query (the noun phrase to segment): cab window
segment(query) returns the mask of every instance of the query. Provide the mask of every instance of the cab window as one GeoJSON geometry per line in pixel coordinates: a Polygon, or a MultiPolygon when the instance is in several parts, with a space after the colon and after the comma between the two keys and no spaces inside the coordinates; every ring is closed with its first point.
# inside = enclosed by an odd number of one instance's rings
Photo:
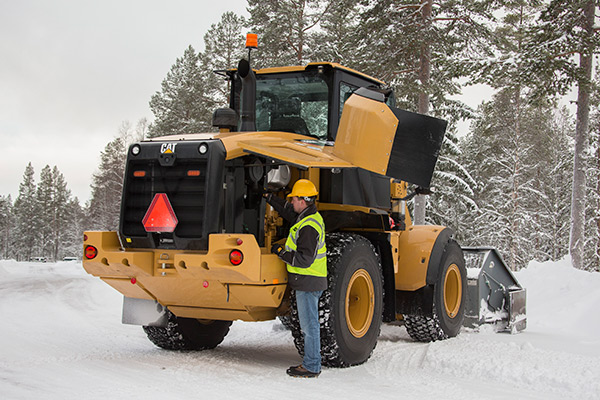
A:
{"type": "Polygon", "coordinates": [[[345,103],[355,90],[359,89],[358,88],[357,86],[351,85],[344,82],[340,82],[340,94],[339,99],[340,97],[339,112],[339,117],[341,120],[341,117],[343,109],[345,103]]]}
{"type": "Polygon", "coordinates": [[[264,76],[258,75],[257,80],[256,128],[260,131],[280,131],[291,132],[311,136],[320,139],[327,139],[328,115],[328,87],[325,81],[319,76],[296,75],[282,77],[264,76]]]}

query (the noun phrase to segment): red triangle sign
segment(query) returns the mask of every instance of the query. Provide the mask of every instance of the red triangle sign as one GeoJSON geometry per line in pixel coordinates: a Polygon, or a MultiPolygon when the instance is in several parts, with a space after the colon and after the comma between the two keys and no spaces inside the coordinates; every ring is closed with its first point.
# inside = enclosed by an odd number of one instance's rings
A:
{"type": "Polygon", "coordinates": [[[178,223],[178,220],[175,214],[167,196],[165,193],[157,193],[154,197],[142,221],[143,226],[147,232],[173,232],[178,223]]]}

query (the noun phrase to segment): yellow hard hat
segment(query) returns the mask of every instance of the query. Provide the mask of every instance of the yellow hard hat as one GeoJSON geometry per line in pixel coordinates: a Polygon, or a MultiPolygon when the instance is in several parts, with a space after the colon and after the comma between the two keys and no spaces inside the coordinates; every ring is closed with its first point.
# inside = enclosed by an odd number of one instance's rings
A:
{"type": "Polygon", "coordinates": [[[318,192],[314,184],[310,181],[306,179],[299,179],[294,185],[291,193],[286,196],[289,197],[312,197],[317,196],[318,192]]]}

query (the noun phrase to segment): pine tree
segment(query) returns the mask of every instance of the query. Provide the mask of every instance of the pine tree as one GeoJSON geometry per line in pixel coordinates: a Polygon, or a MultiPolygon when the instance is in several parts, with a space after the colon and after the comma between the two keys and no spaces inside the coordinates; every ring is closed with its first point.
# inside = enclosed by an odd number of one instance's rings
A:
{"type": "Polygon", "coordinates": [[[523,246],[526,235],[519,235],[520,230],[525,230],[524,222],[527,218],[523,208],[525,203],[520,202],[520,196],[523,192],[526,179],[526,169],[516,160],[527,159],[527,153],[532,148],[524,143],[520,133],[512,129],[516,115],[511,111],[514,105],[510,91],[496,96],[496,101],[482,106],[482,117],[478,121],[472,135],[478,138],[470,143],[479,145],[477,151],[468,148],[467,153],[477,158],[469,160],[474,163],[473,168],[480,183],[478,194],[481,212],[474,222],[482,230],[488,229],[479,233],[479,237],[503,251],[512,269],[525,263],[521,255],[517,250],[523,246]]]}
{"type": "Polygon", "coordinates": [[[590,118],[590,129],[588,161],[586,204],[585,249],[584,257],[586,270],[591,270],[600,271],[600,80],[596,72],[596,79],[593,86],[592,107],[592,114],[590,118]]]}
{"type": "Polygon", "coordinates": [[[15,233],[12,238],[14,253],[17,260],[29,260],[34,254],[34,250],[39,244],[39,235],[37,229],[37,214],[38,210],[36,198],[36,187],[34,174],[35,174],[31,161],[27,166],[24,173],[22,182],[19,187],[19,193],[13,208],[14,218],[15,233]]]}
{"type": "Polygon", "coordinates": [[[442,146],[432,181],[432,187],[436,190],[431,196],[431,201],[427,202],[427,223],[452,227],[456,233],[456,238],[460,243],[471,239],[469,233],[472,228],[470,221],[465,216],[478,212],[478,206],[474,199],[477,183],[465,166],[462,161],[462,150],[458,139],[452,129],[447,133],[442,146]]]}
{"type": "Polygon", "coordinates": [[[460,78],[471,75],[479,60],[490,56],[489,44],[492,39],[487,23],[493,19],[495,2],[471,0],[433,3],[429,0],[424,1],[398,0],[364,1],[359,34],[363,39],[359,51],[362,57],[359,69],[390,83],[394,88],[400,108],[432,115],[450,117],[454,120],[472,116],[468,108],[459,102],[452,100],[451,96],[459,94],[461,89],[460,78]]]}
{"type": "Polygon", "coordinates": [[[248,0],[248,11],[250,15],[250,24],[254,32],[259,35],[259,49],[256,53],[256,60],[255,67],[272,67],[290,65],[302,65],[313,58],[313,53],[315,46],[315,40],[314,36],[325,15],[329,12],[329,8],[337,2],[329,0],[248,0]]]}
{"type": "Polygon", "coordinates": [[[10,244],[12,231],[13,217],[13,207],[11,197],[10,195],[6,196],[0,196],[0,259],[8,259],[11,255],[10,251],[11,247],[10,244]]]}
{"type": "Polygon", "coordinates": [[[155,121],[149,128],[149,137],[187,133],[194,133],[207,131],[211,129],[212,113],[215,107],[215,101],[210,97],[206,83],[208,74],[212,74],[212,71],[205,71],[201,66],[201,55],[197,54],[191,44],[185,51],[183,56],[177,59],[161,85],[161,91],[154,94],[151,98],[149,105],[155,117],[155,121]]]}
{"type": "Polygon", "coordinates": [[[482,105],[472,131],[465,141],[463,149],[463,161],[478,183],[475,198],[480,210],[473,215],[466,214],[467,222],[471,224],[469,244],[477,245],[492,244],[500,250],[512,269],[523,268],[532,258],[542,261],[558,258],[566,253],[564,236],[567,220],[568,201],[561,190],[569,179],[568,171],[571,165],[568,128],[555,119],[553,107],[549,104],[534,104],[522,101],[521,114],[515,114],[516,101],[512,90],[507,89],[497,94],[491,102],[482,105]]]}
{"type": "Polygon", "coordinates": [[[361,56],[358,51],[360,37],[356,34],[359,28],[360,15],[359,0],[341,0],[331,2],[320,23],[321,30],[315,32],[314,49],[312,61],[323,61],[339,63],[352,68],[356,67],[361,56]]]}
{"type": "Polygon", "coordinates": [[[571,1],[551,0],[541,16],[536,43],[531,46],[528,68],[531,74],[537,76],[541,83],[538,92],[539,96],[563,94],[575,83],[578,89],[576,129],[572,187],[570,244],[570,252],[574,268],[585,269],[584,254],[585,250],[586,176],[587,169],[586,160],[588,140],[589,118],[592,72],[592,57],[600,50],[600,35],[594,26],[596,10],[599,4],[598,0],[579,0],[571,1]],[[572,56],[578,54],[578,60],[572,56]]]}
{"type": "Polygon", "coordinates": [[[52,259],[55,261],[60,259],[59,256],[63,254],[64,238],[69,225],[70,216],[69,213],[71,210],[69,206],[72,200],[70,191],[67,187],[67,182],[62,174],[55,165],[52,170],[52,183],[53,187],[52,210],[52,259]]]}
{"type": "MultiPolygon", "coordinates": [[[[485,22],[493,19],[494,2],[470,0],[435,3],[431,0],[418,1],[408,0],[365,1],[365,8],[362,14],[360,35],[363,39],[360,50],[363,56],[359,69],[390,82],[394,90],[400,108],[446,118],[454,121],[471,116],[469,108],[450,97],[460,93],[460,80],[471,73],[477,60],[489,55],[488,49],[491,36],[485,22]]],[[[416,224],[425,224],[426,196],[416,196],[414,214],[416,224]]]]}
{"type": "MultiPolygon", "coordinates": [[[[41,171],[39,184],[35,185],[34,170],[30,162],[26,168],[19,189],[19,194],[13,207],[10,197],[5,198],[0,195],[0,257],[14,257],[18,260],[30,260],[36,256],[45,257],[54,261],[59,259],[64,253],[64,247],[71,244],[67,242],[67,231],[72,228],[73,217],[70,212],[80,207],[77,199],[72,199],[65,178],[55,165],[52,169],[48,164],[41,171]]],[[[77,249],[77,254],[80,250],[80,242],[77,249]]],[[[81,238],[81,233],[76,234],[81,238]]]]}
{"type": "Polygon", "coordinates": [[[63,237],[68,226],[69,215],[68,214],[68,205],[71,200],[71,194],[64,176],[55,165],[53,168],[47,165],[42,170],[40,176],[40,181],[37,186],[36,197],[37,208],[36,215],[36,228],[39,235],[39,246],[41,255],[51,260],[56,261],[62,253],[63,237]]]}
{"type": "MultiPolygon", "coordinates": [[[[71,205],[70,209],[75,213],[70,215],[71,223],[77,225],[82,224],[86,229],[103,230],[117,230],[119,226],[120,203],[121,199],[127,150],[130,145],[143,139],[148,133],[148,125],[146,119],[140,119],[134,127],[129,121],[124,121],[119,128],[117,137],[106,145],[100,156],[100,165],[92,177],[91,192],[91,198],[83,211],[79,205],[71,205]]],[[[78,227],[75,232],[83,232],[78,227]]]]}
{"type": "Polygon", "coordinates": [[[534,259],[539,261],[556,260],[568,253],[569,205],[569,197],[565,192],[564,187],[569,187],[572,167],[572,147],[571,136],[573,131],[566,110],[553,111],[552,105],[542,106],[538,104],[530,107],[525,111],[527,139],[531,146],[529,157],[524,164],[528,171],[528,184],[524,188],[524,195],[520,197],[528,217],[525,233],[528,235],[531,246],[523,249],[524,254],[529,252],[529,259],[534,259]]]}
{"type": "Polygon", "coordinates": [[[66,225],[62,231],[59,258],[66,256],[78,256],[81,254],[83,233],[86,228],[86,215],[77,198],[72,198],[66,205],[66,225]]]}
{"type": "MultiPolygon", "coordinates": [[[[503,193],[510,193],[504,199],[511,207],[505,207],[501,212],[482,199],[484,211],[480,216],[478,227],[485,230],[486,220],[492,220],[495,232],[502,232],[501,236],[493,239],[499,240],[513,267],[523,266],[531,257],[540,260],[554,259],[565,253],[564,240],[565,216],[564,212],[569,203],[564,198],[564,193],[557,193],[557,182],[565,182],[565,167],[572,165],[567,137],[569,129],[566,123],[561,123],[562,131],[556,131],[557,122],[547,120],[553,114],[552,95],[544,98],[536,94],[547,85],[531,69],[531,49],[538,45],[539,37],[534,34],[538,26],[538,18],[543,9],[542,1],[513,0],[505,3],[501,22],[494,30],[495,56],[481,62],[472,82],[483,82],[500,91],[490,107],[496,107],[496,119],[502,109],[504,114],[502,123],[507,131],[501,132],[497,126],[481,121],[474,133],[484,134],[482,138],[469,137],[473,149],[492,138],[484,135],[487,128],[512,140],[504,143],[498,139],[492,140],[504,155],[497,160],[498,166],[506,171],[505,176],[510,182],[510,186],[506,186],[496,194],[502,198],[503,193]],[[531,228],[532,221],[536,221],[538,229],[531,228]],[[545,171],[553,171],[554,175],[548,175],[545,171]],[[532,125],[531,121],[537,121],[538,125],[532,125]],[[535,127],[544,127],[540,131],[535,127]]],[[[483,108],[482,117],[494,119],[494,113],[488,108],[483,108]]],[[[484,172],[482,179],[498,179],[484,172]]],[[[473,166],[482,165],[483,160],[478,159],[473,166]]],[[[495,150],[483,148],[482,152],[495,150]]],[[[483,181],[484,187],[490,182],[483,181]]]]}
{"type": "Polygon", "coordinates": [[[35,223],[36,229],[39,235],[39,244],[38,248],[40,253],[39,256],[50,257],[53,253],[53,242],[54,204],[53,202],[55,189],[53,179],[52,170],[48,164],[42,170],[40,174],[40,181],[37,186],[36,195],[36,214],[35,223]]]}
{"type": "MultiPolygon", "coordinates": [[[[212,24],[210,29],[204,36],[205,51],[202,55],[202,69],[209,72],[220,71],[236,68],[238,61],[245,56],[244,38],[241,32],[246,25],[246,19],[231,12],[226,12],[221,16],[221,20],[216,24],[212,24]]],[[[207,92],[214,102],[215,107],[229,107],[229,81],[222,76],[210,72],[207,76],[207,92]]]]}
{"type": "Polygon", "coordinates": [[[538,27],[538,19],[543,9],[543,3],[539,0],[512,0],[504,2],[502,18],[499,24],[494,27],[492,45],[493,52],[490,57],[477,61],[477,67],[471,81],[475,83],[484,83],[496,89],[510,89],[519,93],[514,96],[526,95],[533,90],[537,90],[541,83],[534,74],[523,72],[528,70],[530,63],[530,48],[536,45],[537,38],[533,31],[538,27]]]}
{"type": "Polygon", "coordinates": [[[500,144],[505,153],[502,158],[504,172],[511,184],[501,189],[507,192],[510,207],[502,209],[506,223],[510,223],[506,234],[511,234],[507,250],[512,268],[525,262],[519,249],[530,239],[528,221],[525,202],[532,185],[528,162],[534,149],[532,144],[531,129],[526,129],[521,125],[527,123],[526,115],[531,113],[528,104],[528,95],[532,84],[529,76],[522,74],[527,44],[533,38],[528,33],[541,9],[539,1],[514,0],[505,4],[502,22],[494,31],[496,56],[481,62],[475,82],[483,82],[500,91],[494,103],[504,113],[505,123],[505,131],[500,133],[510,141],[500,144]]]}
{"type": "Polygon", "coordinates": [[[126,156],[126,150],[123,137],[117,137],[106,145],[105,149],[101,154],[101,162],[97,170],[93,175],[93,180],[91,186],[91,199],[88,207],[90,228],[97,230],[117,230],[119,226],[119,221],[120,205],[123,183],[124,172],[126,156]]]}

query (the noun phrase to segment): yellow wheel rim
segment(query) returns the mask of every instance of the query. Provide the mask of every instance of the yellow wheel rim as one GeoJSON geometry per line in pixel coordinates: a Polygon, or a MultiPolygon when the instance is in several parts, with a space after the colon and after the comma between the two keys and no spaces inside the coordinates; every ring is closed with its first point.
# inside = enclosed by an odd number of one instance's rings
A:
{"type": "Polygon", "coordinates": [[[444,282],[444,304],[447,315],[451,318],[453,318],[457,315],[461,305],[462,297],[462,282],[460,270],[456,264],[452,264],[447,269],[444,282]]]}
{"type": "Polygon", "coordinates": [[[372,321],[374,312],[374,286],[372,280],[367,271],[363,269],[359,269],[351,276],[347,289],[345,303],[345,308],[346,320],[349,331],[354,337],[359,338],[363,337],[368,331],[372,321]]]}

